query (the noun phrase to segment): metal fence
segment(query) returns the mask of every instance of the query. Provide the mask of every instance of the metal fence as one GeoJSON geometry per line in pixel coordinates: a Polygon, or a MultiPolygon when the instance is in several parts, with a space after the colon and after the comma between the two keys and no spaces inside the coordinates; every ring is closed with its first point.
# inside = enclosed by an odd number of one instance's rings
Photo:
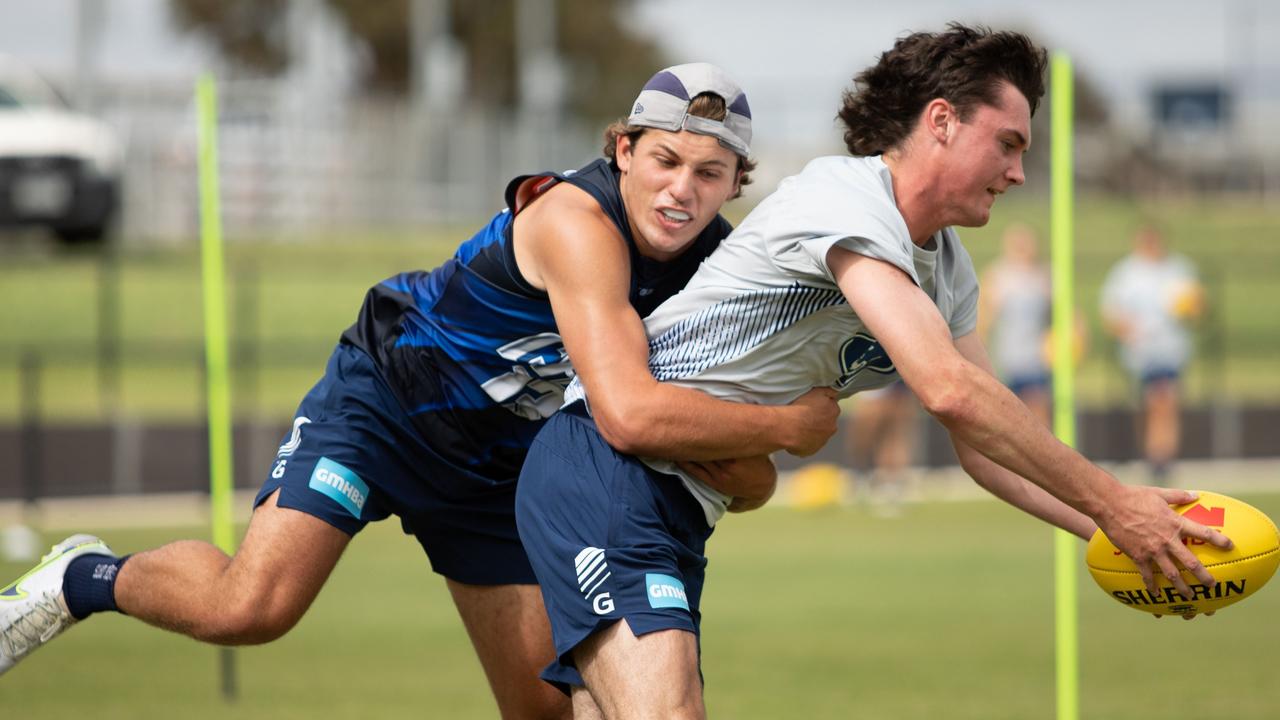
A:
{"type": "MultiPolygon", "coordinates": [[[[421,110],[399,99],[318,99],[277,80],[224,81],[219,88],[219,150],[223,192],[224,227],[229,237],[258,237],[351,228],[392,227],[472,219],[500,204],[499,190],[508,178],[533,169],[575,167],[598,154],[597,134],[579,121],[536,111],[501,113],[463,105],[448,112],[421,110]]],[[[124,214],[120,236],[132,242],[170,241],[195,235],[197,220],[193,88],[185,83],[116,84],[100,87],[94,104],[101,116],[122,135],[126,144],[124,214]]]]}

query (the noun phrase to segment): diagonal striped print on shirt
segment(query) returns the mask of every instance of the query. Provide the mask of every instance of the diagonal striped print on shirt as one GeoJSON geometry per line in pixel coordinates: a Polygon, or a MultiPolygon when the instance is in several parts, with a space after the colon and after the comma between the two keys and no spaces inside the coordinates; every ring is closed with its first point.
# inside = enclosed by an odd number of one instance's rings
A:
{"type": "Polygon", "coordinates": [[[847,302],[838,289],[807,287],[797,283],[785,288],[776,288],[754,291],[719,302],[687,318],[652,340],[650,344],[650,368],[655,378],[660,381],[690,377],[712,366],[723,364],[740,356],[764,340],[817,311],[847,302]]]}

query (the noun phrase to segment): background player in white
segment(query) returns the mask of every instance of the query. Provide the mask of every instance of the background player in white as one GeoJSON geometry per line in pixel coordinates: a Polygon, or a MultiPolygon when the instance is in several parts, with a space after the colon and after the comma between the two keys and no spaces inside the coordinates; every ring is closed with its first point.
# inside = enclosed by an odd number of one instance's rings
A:
{"type": "Polygon", "coordinates": [[[1148,223],[1135,233],[1133,252],[1119,261],[1108,274],[1101,291],[1101,308],[1105,329],[1120,342],[1122,361],[1140,388],[1142,400],[1143,450],[1154,483],[1164,484],[1180,444],[1179,400],[1178,381],[1191,353],[1191,342],[1188,324],[1200,316],[1203,309],[1203,291],[1191,262],[1184,256],[1169,252],[1160,229],[1148,223]]]}
{"type": "Polygon", "coordinates": [[[1049,366],[1044,351],[1051,318],[1051,287],[1049,269],[1039,260],[1038,243],[1034,229],[1016,222],[1002,232],[1002,253],[983,273],[979,306],[978,333],[991,352],[995,367],[1004,383],[1048,426],[1050,416],[1049,366]]]}
{"type": "MultiPolygon", "coordinates": [[[[817,385],[831,385],[843,396],[902,378],[950,432],[963,467],[983,487],[1027,512],[1086,538],[1099,526],[1135,561],[1154,590],[1153,568],[1189,594],[1180,564],[1204,583],[1212,578],[1180,541],[1185,534],[1228,547],[1224,535],[1173,514],[1168,503],[1190,501],[1191,493],[1125,486],[1060,442],[995,378],[975,330],[977,275],[952,226],[983,226],[998,195],[1023,182],[1022,157],[1030,143],[1030,117],[1043,92],[1044,51],[1020,34],[953,26],[945,33],[907,35],[857,79],[840,112],[851,157],[819,158],[780,185],[702,265],[685,289],[646,318],[654,377],[726,398],[771,404],[787,402],[817,385]]],[[[517,501],[518,528],[543,590],[559,657],[542,677],[571,687],[578,716],[696,718],[704,715],[698,660],[699,603],[705,571],[704,543],[730,499],[671,463],[610,452],[583,404],[574,401],[544,425],[523,467],[517,501]],[[671,491],[678,481],[696,502],[671,491]]],[[[605,398],[609,390],[586,375],[565,397],[605,398]]]]}

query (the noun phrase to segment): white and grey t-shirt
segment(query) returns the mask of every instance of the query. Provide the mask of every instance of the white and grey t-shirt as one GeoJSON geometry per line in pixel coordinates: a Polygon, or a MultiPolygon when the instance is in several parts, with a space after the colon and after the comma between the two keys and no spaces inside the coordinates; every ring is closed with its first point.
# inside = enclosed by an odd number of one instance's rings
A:
{"type": "Polygon", "coordinates": [[[1052,289],[1048,269],[1038,265],[1021,265],[1006,261],[994,267],[984,279],[986,284],[984,290],[989,301],[994,295],[997,311],[994,319],[992,339],[989,348],[992,360],[1006,383],[1028,380],[1048,375],[1048,368],[1044,353],[1045,334],[1050,328],[1052,305],[1052,289]]]}
{"type": "MultiPolygon", "coordinates": [[[[890,170],[879,157],[824,157],[813,160],[799,174],[783,180],[776,191],[763,201],[699,268],[685,289],[661,305],[644,321],[650,340],[650,367],[656,379],[695,388],[722,399],[765,404],[787,404],[816,386],[835,387],[842,397],[889,384],[899,377],[891,359],[845,300],[825,260],[833,244],[889,263],[907,273],[933,300],[955,338],[973,332],[976,322],[978,283],[971,260],[951,227],[934,235],[927,250],[914,245],[895,203],[890,170]]],[[[718,521],[730,499],[682,472],[670,461],[645,458],[646,465],[679,476],[704,507],[709,525],[718,521]]],[[[566,402],[584,396],[577,380],[566,393],[566,402]]]]}
{"type": "Polygon", "coordinates": [[[1161,258],[1147,258],[1131,253],[1114,266],[1105,279],[1101,292],[1101,305],[1104,313],[1124,318],[1130,325],[1131,334],[1122,347],[1123,361],[1131,372],[1139,375],[1156,370],[1180,370],[1190,358],[1191,346],[1189,330],[1175,312],[1179,295],[1199,285],[1193,264],[1181,255],[1169,254],[1161,258]]]}

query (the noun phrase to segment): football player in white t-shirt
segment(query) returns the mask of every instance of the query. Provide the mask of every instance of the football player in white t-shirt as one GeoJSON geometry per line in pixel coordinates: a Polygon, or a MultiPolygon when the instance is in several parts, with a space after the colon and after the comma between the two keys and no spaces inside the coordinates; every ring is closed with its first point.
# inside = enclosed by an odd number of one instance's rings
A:
{"type": "Polygon", "coordinates": [[[1165,484],[1172,461],[1177,457],[1180,435],[1178,381],[1191,353],[1191,341],[1188,323],[1198,319],[1203,309],[1203,291],[1191,262],[1183,256],[1169,252],[1159,228],[1148,225],[1139,229],[1134,238],[1134,251],[1116,264],[1108,274],[1101,291],[1101,308],[1105,327],[1120,343],[1122,360],[1141,388],[1144,419],[1143,449],[1154,483],[1165,484]]]}
{"type": "MultiPolygon", "coordinates": [[[[994,376],[975,329],[978,286],[972,263],[953,227],[984,225],[997,196],[1023,182],[1022,157],[1030,142],[1030,118],[1043,92],[1044,52],[1023,35],[951,26],[945,33],[904,36],[876,65],[859,75],[841,110],[851,157],[821,157],[782,183],[702,265],[687,286],[646,319],[653,376],[726,399],[771,404],[785,403],[818,386],[843,396],[903,379],[950,432],[963,468],[997,497],[1085,539],[1099,527],[1138,564],[1154,592],[1153,568],[1190,596],[1180,565],[1210,584],[1213,579],[1179,540],[1185,535],[1227,546],[1224,535],[1174,514],[1168,504],[1192,500],[1188,492],[1127,487],[1054,438],[994,376]]],[[[736,501],[710,487],[697,464],[637,458],[615,443],[619,415],[608,386],[588,375],[565,395],[569,404],[543,427],[523,468],[517,496],[517,520],[523,544],[539,579],[556,643],[557,660],[542,675],[573,694],[576,717],[704,717],[697,647],[706,542],[714,524],[736,501]]]]}
{"type": "Polygon", "coordinates": [[[1038,242],[1034,229],[1016,222],[1002,233],[1002,254],[982,273],[978,331],[991,353],[993,363],[1005,383],[1046,425],[1050,425],[1050,369],[1045,352],[1051,318],[1051,281],[1049,268],[1038,259],[1038,242]]]}

